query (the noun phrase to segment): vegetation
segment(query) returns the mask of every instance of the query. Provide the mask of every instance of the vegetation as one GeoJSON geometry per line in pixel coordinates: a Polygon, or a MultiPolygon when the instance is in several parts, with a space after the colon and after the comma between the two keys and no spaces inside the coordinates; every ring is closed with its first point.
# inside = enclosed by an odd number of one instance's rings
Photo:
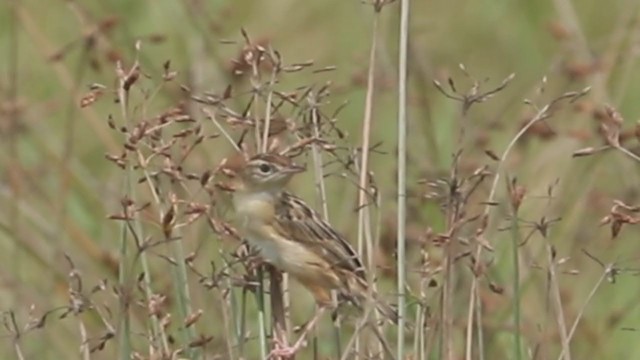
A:
{"type": "Polygon", "coordinates": [[[240,147],[252,151],[273,147],[286,152],[309,169],[290,186],[352,241],[372,274],[371,280],[387,302],[403,305],[405,325],[383,323],[374,311],[357,312],[347,308],[326,316],[299,358],[334,359],[628,359],[638,352],[638,254],[640,126],[634,123],[640,112],[639,90],[640,1],[625,0],[603,4],[599,1],[412,1],[407,29],[401,26],[401,5],[410,1],[194,1],[64,1],[9,0],[0,5],[0,124],[1,150],[0,266],[2,326],[0,357],[8,359],[264,359],[276,338],[290,343],[313,312],[313,299],[302,287],[261,262],[239,239],[221,164],[240,147]],[[406,59],[407,79],[398,70],[406,59]],[[407,89],[405,108],[399,89],[407,89]],[[401,131],[406,112],[406,139],[401,131]],[[406,148],[406,177],[402,160],[406,148]]]}

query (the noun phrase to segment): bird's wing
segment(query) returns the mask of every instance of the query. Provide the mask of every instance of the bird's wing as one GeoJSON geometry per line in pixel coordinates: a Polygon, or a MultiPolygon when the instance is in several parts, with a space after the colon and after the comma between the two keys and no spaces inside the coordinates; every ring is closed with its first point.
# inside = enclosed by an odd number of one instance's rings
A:
{"type": "Polygon", "coordinates": [[[285,191],[276,206],[276,228],[290,236],[292,241],[303,243],[324,259],[331,265],[355,274],[362,279],[365,279],[365,270],[358,255],[349,242],[319,215],[316,211],[312,209],[301,199],[285,191]]]}

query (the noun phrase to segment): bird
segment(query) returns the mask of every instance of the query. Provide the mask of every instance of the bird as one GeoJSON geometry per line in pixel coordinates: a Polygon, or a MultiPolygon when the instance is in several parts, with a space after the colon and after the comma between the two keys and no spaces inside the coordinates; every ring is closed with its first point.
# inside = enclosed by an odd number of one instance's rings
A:
{"type": "Polygon", "coordinates": [[[228,158],[224,168],[226,173],[232,177],[231,186],[233,190],[232,200],[240,233],[259,253],[264,260],[290,276],[309,290],[317,303],[317,311],[293,346],[282,345],[276,356],[291,357],[304,345],[305,338],[326,309],[331,308],[333,304],[332,291],[336,291],[339,299],[347,300],[362,309],[367,299],[371,299],[376,307],[385,317],[397,323],[397,313],[392,306],[379,299],[378,295],[370,289],[365,269],[358,254],[349,242],[313,209],[300,198],[285,189],[294,176],[305,171],[306,167],[295,164],[289,157],[276,153],[265,152],[251,156],[245,155],[228,158]]]}

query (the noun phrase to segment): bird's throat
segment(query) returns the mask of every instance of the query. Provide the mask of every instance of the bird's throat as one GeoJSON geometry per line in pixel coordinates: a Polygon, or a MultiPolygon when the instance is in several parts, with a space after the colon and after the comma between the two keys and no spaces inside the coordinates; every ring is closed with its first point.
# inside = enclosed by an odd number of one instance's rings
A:
{"type": "Polygon", "coordinates": [[[236,191],[233,196],[233,201],[236,212],[239,217],[245,221],[266,221],[274,218],[276,198],[277,194],[265,191],[256,192],[236,191]]]}

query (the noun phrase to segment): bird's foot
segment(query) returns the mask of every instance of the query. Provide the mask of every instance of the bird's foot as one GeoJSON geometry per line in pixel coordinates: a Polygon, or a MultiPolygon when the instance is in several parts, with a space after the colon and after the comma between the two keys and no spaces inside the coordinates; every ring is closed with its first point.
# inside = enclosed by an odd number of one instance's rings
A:
{"type": "Polygon", "coordinates": [[[269,359],[277,359],[281,358],[288,359],[294,356],[300,349],[306,345],[306,341],[304,337],[301,337],[294,345],[290,346],[280,340],[275,340],[276,346],[269,355],[269,359]]]}

